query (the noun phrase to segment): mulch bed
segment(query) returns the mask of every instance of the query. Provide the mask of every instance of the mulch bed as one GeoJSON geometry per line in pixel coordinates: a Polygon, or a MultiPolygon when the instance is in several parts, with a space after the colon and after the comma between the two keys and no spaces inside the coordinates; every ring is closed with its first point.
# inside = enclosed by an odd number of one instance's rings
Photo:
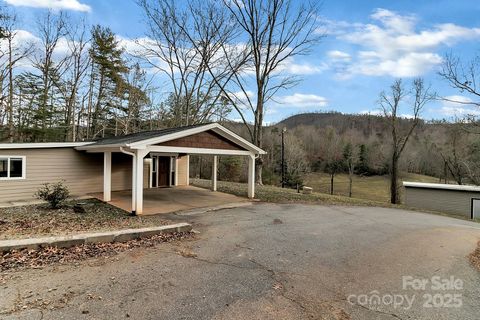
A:
{"type": "Polygon", "coordinates": [[[125,251],[140,247],[152,247],[157,244],[162,243],[193,238],[194,234],[191,232],[179,232],[181,233],[162,234],[123,242],[92,244],[86,244],[79,246],[68,248],[63,248],[49,247],[36,250],[16,250],[0,254],[0,272],[14,269],[37,268],[57,263],[63,264],[91,258],[104,257],[112,256],[125,251]]]}
{"type": "Polygon", "coordinates": [[[165,225],[171,222],[161,217],[161,215],[140,217],[130,216],[128,212],[103,202],[96,199],[82,200],[70,201],[60,208],[55,210],[50,209],[45,205],[31,205],[16,207],[4,208],[0,208],[0,240],[19,238],[72,234],[83,232],[112,230],[130,228],[136,228],[165,225]],[[85,213],[75,213],[73,207],[80,202],[84,203],[86,211],[85,213]]]}
{"type": "Polygon", "coordinates": [[[469,259],[472,265],[480,271],[480,242],[479,240],[477,247],[474,252],[473,252],[469,255],[469,259]]]}

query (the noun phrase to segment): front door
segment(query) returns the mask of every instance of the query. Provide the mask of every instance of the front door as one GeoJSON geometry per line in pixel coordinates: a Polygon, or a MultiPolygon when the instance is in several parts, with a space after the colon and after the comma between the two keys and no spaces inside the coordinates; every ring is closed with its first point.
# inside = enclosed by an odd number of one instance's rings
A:
{"type": "Polygon", "coordinates": [[[158,157],[158,186],[161,187],[166,187],[170,186],[168,178],[170,175],[170,157],[158,157]]]}
{"type": "Polygon", "coordinates": [[[152,167],[152,187],[167,187],[171,184],[169,183],[170,169],[170,157],[154,156],[152,159],[153,162],[152,167]]]}

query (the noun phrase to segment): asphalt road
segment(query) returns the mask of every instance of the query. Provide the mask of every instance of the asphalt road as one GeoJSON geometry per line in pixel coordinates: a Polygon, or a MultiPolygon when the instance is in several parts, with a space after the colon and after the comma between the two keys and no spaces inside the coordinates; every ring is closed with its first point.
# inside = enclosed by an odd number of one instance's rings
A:
{"type": "Polygon", "coordinates": [[[108,259],[94,259],[73,265],[53,266],[42,269],[20,271],[9,275],[0,287],[0,310],[10,309],[14,305],[26,306],[9,315],[3,315],[4,319],[159,319],[432,319],[478,319],[480,314],[480,273],[469,265],[467,257],[480,239],[480,225],[447,217],[392,209],[328,206],[255,204],[245,207],[193,215],[171,216],[175,220],[192,222],[200,233],[192,240],[129,251],[108,259]],[[41,308],[42,301],[48,301],[48,308],[41,308]]]}

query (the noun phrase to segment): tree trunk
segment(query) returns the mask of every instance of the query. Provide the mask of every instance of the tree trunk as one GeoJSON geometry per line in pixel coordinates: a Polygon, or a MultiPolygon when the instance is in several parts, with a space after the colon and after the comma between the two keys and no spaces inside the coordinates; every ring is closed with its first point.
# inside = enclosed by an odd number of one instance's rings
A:
{"type": "Polygon", "coordinates": [[[448,183],[447,179],[448,173],[447,168],[447,164],[448,163],[444,162],[444,183],[446,184],[448,183]]]}
{"type": "Polygon", "coordinates": [[[98,133],[99,129],[99,124],[101,109],[101,103],[103,98],[104,82],[104,74],[103,69],[100,73],[99,87],[98,92],[97,100],[94,107],[92,119],[92,138],[95,138],[98,133]]]}
{"type": "Polygon", "coordinates": [[[13,112],[13,77],[12,54],[12,36],[10,35],[8,39],[9,61],[9,85],[8,108],[8,140],[11,144],[14,140],[14,135],[13,112]]]}
{"type": "Polygon", "coordinates": [[[86,136],[86,140],[90,139],[92,126],[92,118],[93,98],[94,77],[94,65],[92,62],[92,65],[90,74],[89,89],[88,94],[87,115],[86,136]]]}
{"type": "Polygon", "coordinates": [[[349,197],[352,197],[352,192],[353,176],[353,171],[351,168],[349,171],[349,197]]]}
{"type": "Polygon", "coordinates": [[[330,194],[333,195],[334,191],[334,175],[336,174],[332,173],[331,172],[330,179],[330,194]]]}
{"type": "MultiPolygon", "coordinates": [[[[263,146],[263,115],[264,103],[263,98],[264,100],[263,93],[263,83],[259,82],[257,85],[257,107],[255,112],[254,135],[254,143],[257,147],[262,148],[263,146]]],[[[263,185],[262,173],[263,171],[263,160],[262,155],[259,155],[255,162],[255,166],[256,184],[263,185]]]]}
{"type": "Polygon", "coordinates": [[[69,98],[67,100],[67,111],[65,123],[65,141],[73,141],[73,130],[72,121],[74,124],[74,117],[73,110],[76,98],[76,94],[75,89],[71,94],[69,98]]]}
{"type": "Polygon", "coordinates": [[[263,160],[260,156],[256,159],[255,164],[255,179],[257,184],[262,185],[263,185],[262,175],[263,165],[263,160]]]}
{"type": "Polygon", "coordinates": [[[399,202],[398,187],[398,158],[395,153],[392,157],[391,170],[390,188],[391,198],[391,203],[394,204],[398,204],[399,202]]]}
{"type": "Polygon", "coordinates": [[[46,142],[48,139],[46,130],[48,117],[47,118],[48,108],[48,101],[50,88],[49,85],[50,85],[49,81],[50,69],[51,61],[49,57],[49,53],[46,51],[46,56],[44,62],[43,68],[44,66],[42,77],[43,84],[42,97],[42,106],[41,108],[42,112],[41,117],[42,121],[41,125],[42,131],[42,142],[46,142]]]}

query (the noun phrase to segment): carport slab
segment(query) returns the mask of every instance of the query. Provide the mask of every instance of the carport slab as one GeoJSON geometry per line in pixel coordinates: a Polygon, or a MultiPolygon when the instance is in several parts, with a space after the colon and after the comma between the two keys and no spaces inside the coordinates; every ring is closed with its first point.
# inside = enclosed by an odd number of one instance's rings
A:
{"type": "MultiPolygon", "coordinates": [[[[251,202],[247,198],[243,198],[233,195],[220,192],[216,192],[206,189],[190,186],[179,186],[170,188],[158,188],[144,189],[143,208],[143,215],[161,214],[202,208],[227,206],[232,204],[245,203],[251,202]]],[[[132,210],[131,201],[131,190],[119,191],[112,192],[112,200],[108,203],[129,212],[132,210]]],[[[103,193],[92,194],[93,196],[101,200],[103,199],[103,193]]]]}

